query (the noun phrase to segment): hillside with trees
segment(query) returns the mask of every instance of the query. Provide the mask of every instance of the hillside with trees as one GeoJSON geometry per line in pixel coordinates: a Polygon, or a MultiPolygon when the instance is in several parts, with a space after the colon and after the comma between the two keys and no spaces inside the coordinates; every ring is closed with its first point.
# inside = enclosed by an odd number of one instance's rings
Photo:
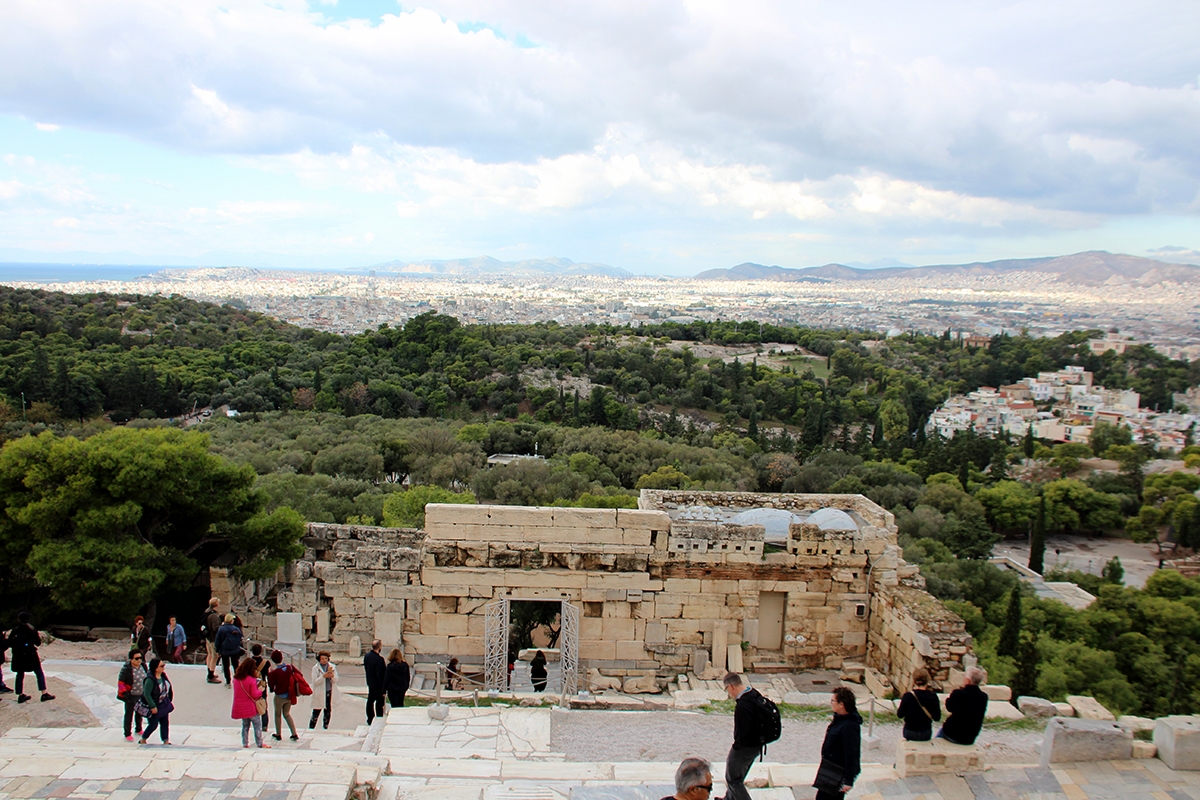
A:
{"type": "MultiPolygon", "coordinates": [[[[1030,537],[1036,560],[1053,532],[1084,532],[1195,547],[1200,538],[1195,469],[1146,477],[1142,467],[1159,454],[1150,443],[1133,444],[1128,429],[1097,425],[1090,445],[963,433],[949,440],[925,433],[928,416],[948,396],[1075,364],[1095,373],[1098,384],[1141,392],[1144,404],[1170,408],[1173,394],[1200,382],[1200,365],[1173,361],[1144,346],[1095,357],[1085,343],[1096,331],[1072,332],[1053,339],[998,335],[987,347],[966,348],[952,336],[907,335],[886,340],[875,334],[725,322],[641,326],[461,325],[451,317],[428,313],[399,326],[343,337],[298,328],[249,312],[172,297],[85,295],[0,289],[0,418],[5,444],[0,456],[0,542],[7,609],[34,601],[48,611],[76,608],[106,574],[116,576],[103,595],[116,617],[151,602],[161,586],[182,583],[223,552],[247,575],[267,574],[290,556],[303,521],[421,525],[426,501],[632,507],[641,488],[861,493],[895,514],[906,559],[921,565],[930,590],[963,617],[993,678],[1051,698],[1087,690],[1118,710],[1164,713],[1200,710],[1200,583],[1163,572],[1142,590],[1122,588],[1117,564],[1100,576],[1067,576],[1100,596],[1082,613],[1034,596],[986,560],[1001,537],[1030,537]],[[146,475],[188,469],[220,480],[222,502],[205,505],[184,487],[167,499],[146,475]],[[181,433],[172,418],[208,406],[237,409],[181,433]],[[143,476],[114,490],[94,463],[143,476]],[[1119,465],[1115,471],[1080,471],[1082,461],[1102,456],[1119,465]],[[737,346],[746,356],[699,358],[717,345],[737,346]],[[524,456],[505,465],[487,466],[497,453],[524,456]],[[771,351],[783,344],[803,348],[787,358],[771,351]],[[153,453],[177,451],[180,458],[159,463],[153,453]],[[88,491],[54,490],[90,481],[88,491]]],[[[1193,468],[1200,459],[1194,445],[1178,456],[1193,468]]]]}

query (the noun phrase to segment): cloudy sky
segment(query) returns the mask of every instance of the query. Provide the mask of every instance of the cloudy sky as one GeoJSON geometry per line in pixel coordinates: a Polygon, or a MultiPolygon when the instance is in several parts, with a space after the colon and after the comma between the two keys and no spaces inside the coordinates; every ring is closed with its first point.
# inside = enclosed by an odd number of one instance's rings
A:
{"type": "Polygon", "coordinates": [[[388,0],[179,0],[5,0],[0,12],[0,260],[79,260],[87,254],[157,263],[286,263],[314,267],[489,254],[503,259],[560,256],[648,273],[681,274],[748,261],[794,267],[825,263],[947,263],[1103,249],[1200,263],[1200,3],[1073,0],[991,3],[609,0],[435,0],[415,6],[388,0]]]}

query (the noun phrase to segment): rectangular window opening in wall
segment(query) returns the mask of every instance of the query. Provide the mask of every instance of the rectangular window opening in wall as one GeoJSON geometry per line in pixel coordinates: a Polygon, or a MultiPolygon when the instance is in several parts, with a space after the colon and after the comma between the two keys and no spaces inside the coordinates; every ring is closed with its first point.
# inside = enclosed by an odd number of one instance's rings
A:
{"type": "Polygon", "coordinates": [[[835,550],[835,552],[836,555],[840,555],[842,554],[842,550],[840,549],[835,550]]]}
{"type": "Polygon", "coordinates": [[[865,618],[867,608],[865,604],[860,603],[855,605],[855,616],[860,619],[865,618]]]}
{"type": "Polygon", "coordinates": [[[855,580],[856,579],[859,577],[859,573],[857,572],[852,572],[852,576],[855,580]]]}
{"type": "Polygon", "coordinates": [[[583,602],[584,617],[603,617],[603,602],[583,602]]]}
{"type": "Polygon", "coordinates": [[[728,544],[722,544],[721,548],[723,551],[728,549],[728,544]]]}
{"type": "Polygon", "coordinates": [[[693,543],[692,548],[694,550],[698,550],[699,548],[699,544],[697,543],[693,543]]]}
{"type": "Polygon", "coordinates": [[[741,545],[736,545],[735,547],[735,551],[741,551],[741,545]]]}

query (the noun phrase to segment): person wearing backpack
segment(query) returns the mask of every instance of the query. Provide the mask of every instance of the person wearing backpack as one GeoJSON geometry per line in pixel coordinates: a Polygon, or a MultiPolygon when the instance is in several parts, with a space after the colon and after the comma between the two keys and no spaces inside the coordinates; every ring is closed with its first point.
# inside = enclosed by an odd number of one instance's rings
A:
{"type": "Polygon", "coordinates": [[[202,613],[198,627],[199,633],[205,639],[206,657],[206,664],[208,672],[207,683],[218,684],[222,682],[216,675],[216,669],[220,659],[215,643],[217,633],[222,623],[222,618],[218,611],[220,600],[214,597],[210,599],[206,610],[202,613]]]}
{"type": "Polygon", "coordinates": [[[752,800],[744,784],[746,777],[755,759],[762,755],[767,744],[778,739],[780,734],[779,714],[775,704],[747,685],[738,673],[727,673],[723,680],[724,686],[730,698],[736,701],[734,716],[734,741],[726,760],[725,782],[727,787],[725,800],[752,800]]]}
{"type": "Polygon", "coordinates": [[[928,688],[929,674],[925,668],[918,668],[913,675],[913,688],[903,695],[896,713],[903,721],[903,739],[911,741],[930,741],[932,737],[932,724],[941,719],[941,708],[937,694],[928,688]]]}

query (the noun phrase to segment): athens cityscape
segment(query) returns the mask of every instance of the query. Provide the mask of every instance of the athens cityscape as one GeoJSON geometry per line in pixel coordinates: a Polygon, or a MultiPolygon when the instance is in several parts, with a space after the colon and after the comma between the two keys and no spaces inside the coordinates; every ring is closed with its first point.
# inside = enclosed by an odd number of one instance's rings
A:
{"type": "Polygon", "coordinates": [[[1200,798],[1200,75],[1200,5],[1169,0],[820,5],[779,2],[606,4],[367,0],[15,1],[0,5],[0,797],[136,800],[1067,800],[1200,798]]]}

